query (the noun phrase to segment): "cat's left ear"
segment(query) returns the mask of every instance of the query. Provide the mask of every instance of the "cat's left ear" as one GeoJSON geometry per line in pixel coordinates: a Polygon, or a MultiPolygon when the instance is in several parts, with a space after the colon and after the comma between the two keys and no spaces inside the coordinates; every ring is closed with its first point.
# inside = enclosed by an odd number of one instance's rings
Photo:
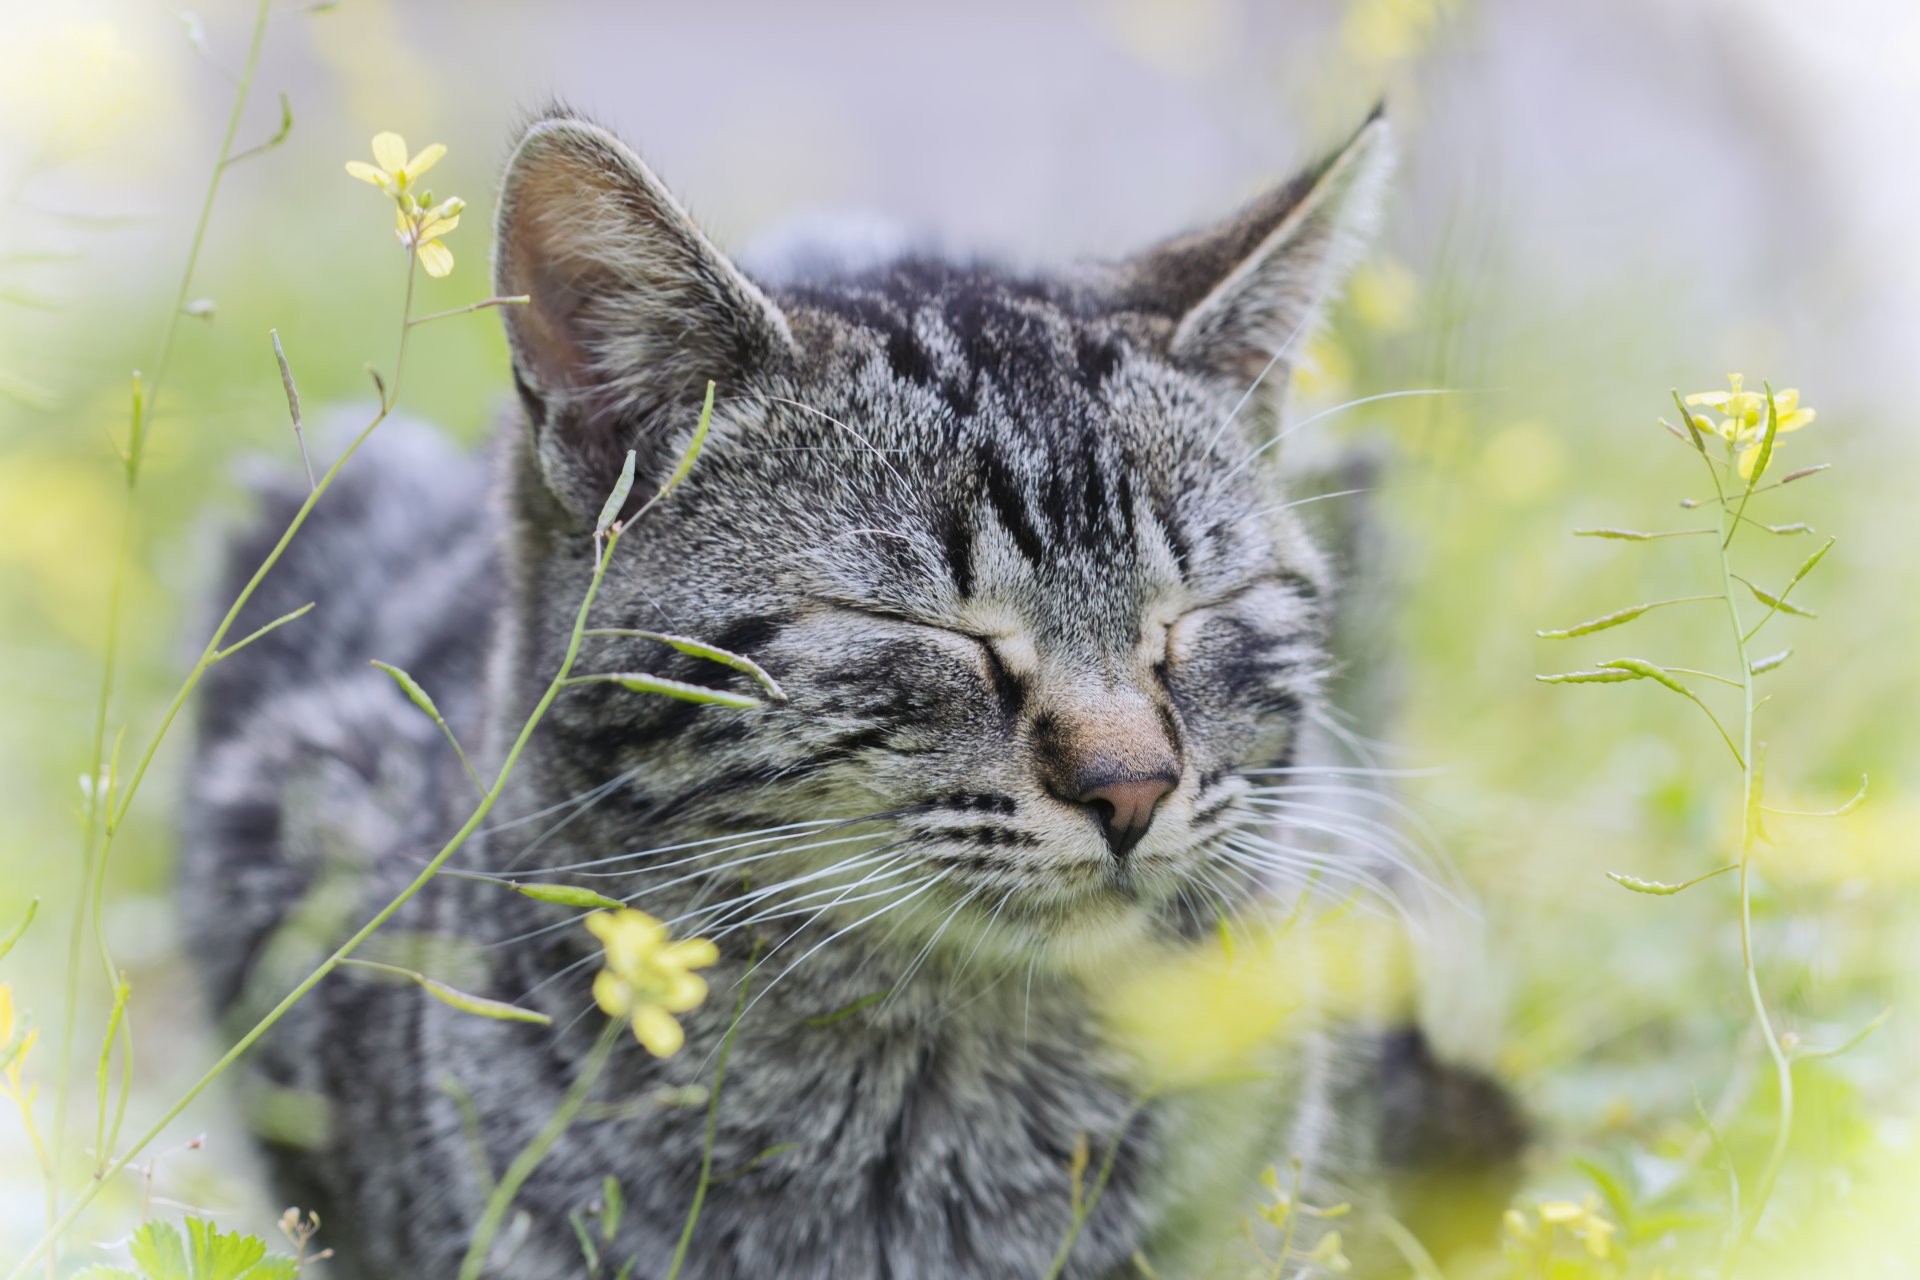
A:
{"type": "Polygon", "coordinates": [[[1282,186],[1263,195],[1222,224],[1164,242],[1127,263],[1120,272],[1119,305],[1164,316],[1174,322],[1167,353],[1176,361],[1240,383],[1250,383],[1282,351],[1297,351],[1370,239],[1393,163],[1391,137],[1382,109],[1377,107],[1347,144],[1282,186]]]}

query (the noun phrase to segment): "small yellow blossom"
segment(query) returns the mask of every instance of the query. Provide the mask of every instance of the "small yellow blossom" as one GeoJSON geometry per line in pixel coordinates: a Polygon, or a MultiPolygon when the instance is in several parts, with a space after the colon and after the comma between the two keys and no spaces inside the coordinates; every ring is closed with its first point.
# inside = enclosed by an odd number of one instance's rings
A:
{"type": "Polygon", "coordinates": [[[397,210],[397,234],[403,246],[415,252],[422,266],[431,277],[441,278],[449,274],[453,266],[453,255],[438,239],[458,227],[460,213],[464,210],[465,202],[456,196],[430,208],[410,210],[403,206],[397,210]]]}
{"type": "Polygon", "coordinates": [[[358,161],[347,161],[345,168],[349,175],[378,187],[389,196],[396,198],[410,191],[415,181],[445,155],[447,149],[441,144],[431,144],[410,158],[404,139],[393,132],[383,132],[373,137],[371,145],[377,166],[358,161]]]}
{"type": "Polygon", "coordinates": [[[719,951],[711,941],[700,938],[672,941],[665,924],[642,911],[624,909],[617,912],[596,912],[586,917],[586,927],[604,944],[605,963],[592,988],[597,1005],[608,1015],[629,1021],[636,1039],[655,1057],[670,1057],[684,1045],[684,1032],[674,1015],[695,1009],[705,1000],[708,988],[704,979],[689,971],[717,963],[719,951]]]}
{"type": "MultiPolygon", "coordinates": [[[[1611,1255],[1611,1236],[1618,1228],[1599,1214],[1597,1198],[1590,1194],[1582,1202],[1564,1201],[1547,1201],[1538,1206],[1539,1219],[1546,1227],[1563,1227],[1585,1246],[1589,1255],[1598,1260],[1604,1260],[1611,1255]]],[[[1508,1225],[1511,1232],[1513,1225],[1510,1220],[1508,1225]]]]}
{"type": "MultiPolygon", "coordinates": [[[[1687,405],[1706,407],[1722,415],[1717,422],[1705,414],[1692,414],[1693,424],[1704,433],[1718,437],[1739,449],[1739,475],[1750,478],[1767,430],[1768,402],[1766,393],[1745,391],[1742,374],[1729,374],[1730,391],[1695,393],[1684,398],[1687,405]]],[[[1778,419],[1776,449],[1779,436],[1799,429],[1814,421],[1815,410],[1800,407],[1798,389],[1789,388],[1773,393],[1774,409],[1778,419]]]]}
{"type": "Polygon", "coordinates": [[[1351,1263],[1342,1250],[1343,1243],[1341,1233],[1336,1230],[1323,1234],[1306,1256],[1309,1261],[1334,1274],[1344,1274],[1350,1271],[1351,1263]]]}
{"type": "Polygon", "coordinates": [[[456,196],[435,204],[430,191],[416,191],[418,179],[447,153],[444,145],[435,143],[410,156],[403,137],[384,131],[371,141],[377,165],[356,161],[346,162],[347,173],[380,189],[396,203],[396,234],[403,247],[413,254],[431,277],[440,278],[450,274],[454,264],[453,254],[439,239],[457,228],[465,202],[456,196]]]}
{"type": "Polygon", "coordinates": [[[21,1073],[27,1056],[37,1038],[38,1029],[28,1030],[15,1043],[16,1021],[11,988],[8,984],[0,984],[0,1062],[4,1062],[4,1071],[0,1071],[0,1079],[4,1079],[6,1093],[17,1101],[23,1101],[21,1073]]]}

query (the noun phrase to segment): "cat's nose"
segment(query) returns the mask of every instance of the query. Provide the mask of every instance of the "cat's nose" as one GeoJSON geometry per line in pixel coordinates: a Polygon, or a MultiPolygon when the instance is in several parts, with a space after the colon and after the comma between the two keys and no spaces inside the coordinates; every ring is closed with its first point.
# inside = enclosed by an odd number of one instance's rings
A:
{"type": "Polygon", "coordinates": [[[1077,782],[1079,789],[1074,799],[1095,812],[1110,850],[1116,859],[1124,858],[1147,833],[1159,802],[1176,787],[1177,777],[1170,772],[1146,775],[1132,774],[1082,776],[1077,782]]]}

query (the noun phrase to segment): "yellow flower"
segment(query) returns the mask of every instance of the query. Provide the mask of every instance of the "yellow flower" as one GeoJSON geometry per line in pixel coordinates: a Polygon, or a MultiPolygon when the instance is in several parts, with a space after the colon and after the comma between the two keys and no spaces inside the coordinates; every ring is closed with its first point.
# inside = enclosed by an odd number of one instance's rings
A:
{"type": "Polygon", "coordinates": [[[371,140],[377,166],[358,161],[346,162],[347,173],[378,188],[394,200],[396,209],[396,236],[432,278],[446,277],[454,266],[454,257],[439,239],[456,228],[466,202],[454,196],[436,205],[430,191],[415,191],[419,178],[446,154],[445,146],[435,142],[410,157],[403,137],[386,131],[371,140]]]}
{"type": "Polygon", "coordinates": [[[1351,1263],[1342,1250],[1343,1243],[1341,1233],[1336,1230],[1325,1233],[1306,1256],[1309,1260],[1332,1274],[1344,1274],[1351,1270],[1351,1263]]]}
{"type": "MultiPolygon", "coordinates": [[[[1696,393],[1685,397],[1688,406],[1701,406],[1717,411],[1722,415],[1717,422],[1706,415],[1692,414],[1693,424],[1704,433],[1717,436],[1739,450],[1739,473],[1744,478],[1750,478],[1766,433],[1768,417],[1768,401],[1765,393],[1745,391],[1743,376],[1729,373],[1730,391],[1696,393]]],[[[1776,437],[1806,426],[1817,416],[1814,410],[1800,407],[1798,389],[1789,388],[1773,393],[1774,411],[1778,419],[1776,437]]]]}
{"type": "Polygon", "coordinates": [[[25,1060],[37,1039],[38,1029],[27,1030],[15,1043],[16,1022],[11,987],[0,983],[0,1059],[5,1065],[0,1077],[5,1082],[4,1092],[22,1106],[26,1105],[27,1099],[23,1092],[21,1075],[25,1060]]]}
{"type": "Polygon", "coordinates": [[[1582,1202],[1564,1201],[1543,1202],[1538,1209],[1540,1221],[1548,1227],[1562,1226],[1584,1244],[1589,1255],[1598,1260],[1609,1258],[1611,1251],[1611,1237],[1618,1227],[1599,1215],[1597,1198],[1590,1194],[1582,1202]]]}
{"type": "Polygon", "coordinates": [[[451,251],[439,242],[439,238],[457,228],[465,202],[456,196],[430,208],[408,208],[413,198],[407,195],[396,212],[397,222],[396,233],[403,246],[412,250],[430,276],[441,279],[451,272],[454,260],[451,251]]]}
{"type": "Polygon", "coordinates": [[[410,190],[414,181],[445,155],[447,149],[441,144],[431,144],[410,158],[404,139],[393,132],[383,132],[373,137],[371,145],[377,166],[358,161],[347,161],[345,168],[351,176],[376,186],[391,197],[397,198],[410,190]]]}
{"type": "Polygon", "coordinates": [[[586,917],[585,926],[602,942],[605,952],[604,966],[595,979],[592,990],[597,1004],[608,1015],[628,1021],[637,1040],[655,1057],[670,1057],[684,1045],[684,1031],[673,1015],[696,1009],[707,997],[707,983],[689,970],[710,966],[718,961],[718,950],[711,941],[701,938],[673,941],[664,923],[641,911],[626,909],[615,912],[596,912],[586,917]]]}

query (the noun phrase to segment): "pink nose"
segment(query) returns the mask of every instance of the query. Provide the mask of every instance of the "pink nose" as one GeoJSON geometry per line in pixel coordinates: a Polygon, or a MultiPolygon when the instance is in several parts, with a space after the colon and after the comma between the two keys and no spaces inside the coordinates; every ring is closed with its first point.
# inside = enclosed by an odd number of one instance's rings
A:
{"type": "Polygon", "coordinates": [[[1176,780],[1165,776],[1125,776],[1109,780],[1091,779],[1075,799],[1094,810],[1100,821],[1108,845],[1116,858],[1123,857],[1146,835],[1158,803],[1175,788],[1176,780]]]}

